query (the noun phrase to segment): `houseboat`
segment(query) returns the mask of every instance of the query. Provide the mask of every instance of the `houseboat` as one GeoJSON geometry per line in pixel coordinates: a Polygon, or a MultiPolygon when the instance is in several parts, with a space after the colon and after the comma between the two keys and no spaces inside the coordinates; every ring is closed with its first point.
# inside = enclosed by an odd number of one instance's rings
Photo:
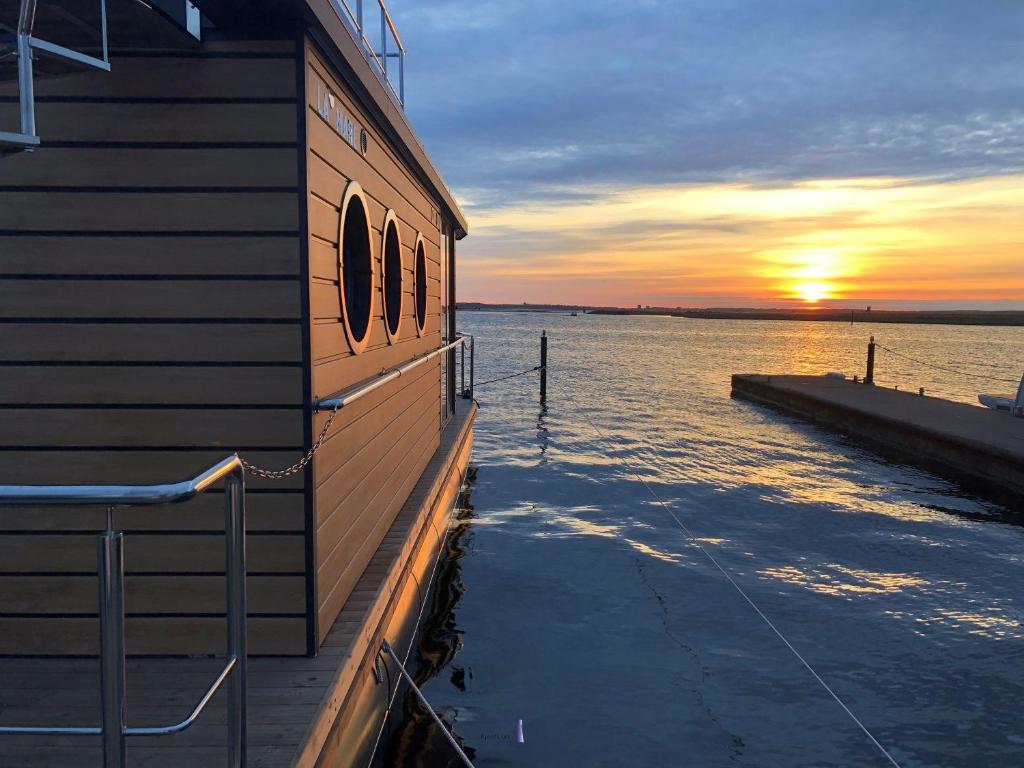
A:
{"type": "Polygon", "coordinates": [[[0,0],[0,715],[0,766],[365,766],[372,763],[400,680],[469,459],[476,405],[456,378],[470,340],[455,333],[455,251],[468,223],[405,116],[405,47],[382,0],[0,0]]]}

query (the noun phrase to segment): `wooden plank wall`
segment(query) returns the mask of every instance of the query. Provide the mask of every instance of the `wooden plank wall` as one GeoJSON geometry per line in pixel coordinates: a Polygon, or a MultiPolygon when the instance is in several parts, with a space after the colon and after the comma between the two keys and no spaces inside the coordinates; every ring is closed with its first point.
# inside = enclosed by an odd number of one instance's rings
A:
{"type": "MultiPolygon", "coordinates": [[[[312,43],[307,41],[307,157],[312,369],[311,382],[313,397],[327,397],[441,345],[439,218],[437,206],[392,150],[312,43]],[[366,350],[356,356],[346,341],[339,301],[338,248],[339,208],[346,185],[355,179],[366,193],[370,210],[377,299],[366,350]],[[385,330],[380,288],[381,228],[388,208],[397,213],[403,255],[405,300],[398,338],[390,344],[385,330]],[[428,274],[428,303],[425,333],[416,335],[413,298],[413,250],[418,232],[425,240],[428,274]],[[365,154],[345,140],[334,128],[337,109],[354,122],[357,148],[361,129],[366,131],[368,140],[365,154]],[[328,121],[317,110],[317,93],[335,98],[328,121]]],[[[314,462],[314,503],[317,631],[323,640],[351,591],[439,443],[440,415],[438,392],[441,366],[433,361],[341,411],[314,462]]],[[[319,433],[327,416],[320,414],[314,421],[314,434],[319,433]]]]}
{"type": "MultiPolygon", "coordinates": [[[[309,438],[304,419],[304,318],[297,91],[303,63],[299,44],[292,40],[207,43],[198,51],[113,52],[111,70],[37,82],[38,128],[45,145],[37,152],[0,159],[0,483],[164,482],[186,478],[232,451],[269,467],[284,467],[300,457],[309,438]]],[[[126,531],[128,646],[131,653],[209,653],[223,650],[223,494],[215,493],[181,506],[117,512],[115,523],[126,531]]],[[[95,531],[104,525],[102,510],[0,510],[0,653],[90,653],[96,649],[95,531]]],[[[249,480],[249,626],[253,653],[306,653],[307,629],[305,506],[302,474],[287,481],[249,480]]],[[[0,117],[8,126],[14,115],[13,89],[0,90],[0,117]]]]}

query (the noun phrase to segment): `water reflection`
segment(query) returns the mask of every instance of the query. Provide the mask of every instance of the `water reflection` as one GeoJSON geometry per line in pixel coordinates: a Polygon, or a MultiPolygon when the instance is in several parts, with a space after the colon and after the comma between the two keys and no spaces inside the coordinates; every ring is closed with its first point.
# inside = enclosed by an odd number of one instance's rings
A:
{"type": "Polygon", "coordinates": [[[838,564],[826,564],[823,568],[801,569],[795,566],[785,566],[762,569],[756,572],[762,577],[774,579],[822,594],[841,596],[880,594],[899,592],[910,587],[918,587],[927,583],[926,579],[909,574],[872,572],[861,569],[848,568],[838,564]]]}
{"type": "MultiPolygon", "coordinates": [[[[470,522],[475,514],[470,495],[476,478],[476,468],[471,468],[467,474],[467,482],[457,502],[454,521],[445,545],[446,551],[440,561],[435,586],[416,645],[416,652],[411,656],[407,667],[416,683],[421,686],[428,680],[438,675],[453,661],[462,642],[461,633],[455,622],[455,609],[465,589],[461,576],[460,562],[467,552],[470,522]]],[[[421,768],[454,765],[451,747],[417,697],[408,689],[406,695],[396,701],[396,709],[386,722],[383,747],[375,756],[376,766],[421,768]]],[[[460,690],[466,691],[467,670],[454,664],[450,673],[451,684],[460,690]]],[[[473,747],[460,740],[460,745],[472,761],[475,754],[473,747]]],[[[457,716],[455,711],[441,711],[442,719],[451,722],[457,716]]]]}
{"type": "MultiPolygon", "coordinates": [[[[534,365],[541,329],[550,334],[548,407],[536,405],[536,382],[524,376],[482,393],[473,460],[478,468],[471,533],[457,559],[461,584],[453,657],[438,652],[425,692],[455,719],[455,731],[473,747],[477,766],[647,765],[854,766],[880,765],[878,752],[738,597],[637,481],[634,468],[666,501],[905,766],[1009,765],[1024,762],[1017,713],[1024,675],[1024,642],[1019,594],[1024,571],[1024,532],[1010,511],[964,493],[953,483],[879,457],[853,442],[728,397],[731,372],[861,373],[868,334],[939,364],[980,358],[1001,369],[1024,357],[1024,334],[1015,329],[724,321],[467,313],[459,318],[477,337],[481,380],[534,365]],[[526,744],[510,738],[518,718],[525,720],[526,744]],[[608,439],[595,436],[591,419],[608,439]]],[[[942,379],[882,357],[878,381],[973,402],[976,383],[942,379]]],[[[435,749],[430,760],[408,750],[409,765],[447,765],[451,757],[435,749]]],[[[407,741],[433,750],[429,737],[418,736],[407,741]]]]}
{"type": "Polygon", "coordinates": [[[547,460],[546,455],[549,443],[548,434],[548,428],[545,423],[548,412],[546,404],[541,406],[537,417],[536,434],[540,457],[540,462],[543,463],[547,460]]]}

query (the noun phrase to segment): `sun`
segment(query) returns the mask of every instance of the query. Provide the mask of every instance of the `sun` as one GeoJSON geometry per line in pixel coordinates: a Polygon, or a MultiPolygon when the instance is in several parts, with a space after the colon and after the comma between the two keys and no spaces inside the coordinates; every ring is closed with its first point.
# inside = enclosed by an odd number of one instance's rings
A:
{"type": "Polygon", "coordinates": [[[815,304],[822,300],[833,298],[834,287],[828,283],[822,282],[805,282],[793,286],[793,291],[794,297],[808,304],[815,304]]]}
{"type": "Polygon", "coordinates": [[[776,282],[778,292],[787,299],[813,306],[824,300],[835,299],[841,295],[844,281],[855,269],[855,256],[851,247],[834,245],[819,247],[800,247],[761,252],[760,258],[769,264],[760,274],[776,282]]]}

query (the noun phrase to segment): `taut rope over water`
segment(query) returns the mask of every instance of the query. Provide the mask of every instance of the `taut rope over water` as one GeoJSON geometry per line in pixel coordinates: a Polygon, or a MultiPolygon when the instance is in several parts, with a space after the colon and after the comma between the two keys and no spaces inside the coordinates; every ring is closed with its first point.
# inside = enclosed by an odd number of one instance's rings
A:
{"type": "MultiPolygon", "coordinates": [[[[740,585],[709,551],[705,548],[694,534],[677,515],[673,508],[658,496],[653,489],[628,460],[623,459],[629,470],[643,485],[654,500],[658,504],[670,515],[684,534],[706,557],[771,630],[783,643],[877,748],[893,767],[902,768],[899,764],[864,724],[775,625],[740,585]]],[[[608,445],[612,443],[583,410],[569,388],[565,387],[560,390],[566,394],[596,434],[608,445]]]]}

